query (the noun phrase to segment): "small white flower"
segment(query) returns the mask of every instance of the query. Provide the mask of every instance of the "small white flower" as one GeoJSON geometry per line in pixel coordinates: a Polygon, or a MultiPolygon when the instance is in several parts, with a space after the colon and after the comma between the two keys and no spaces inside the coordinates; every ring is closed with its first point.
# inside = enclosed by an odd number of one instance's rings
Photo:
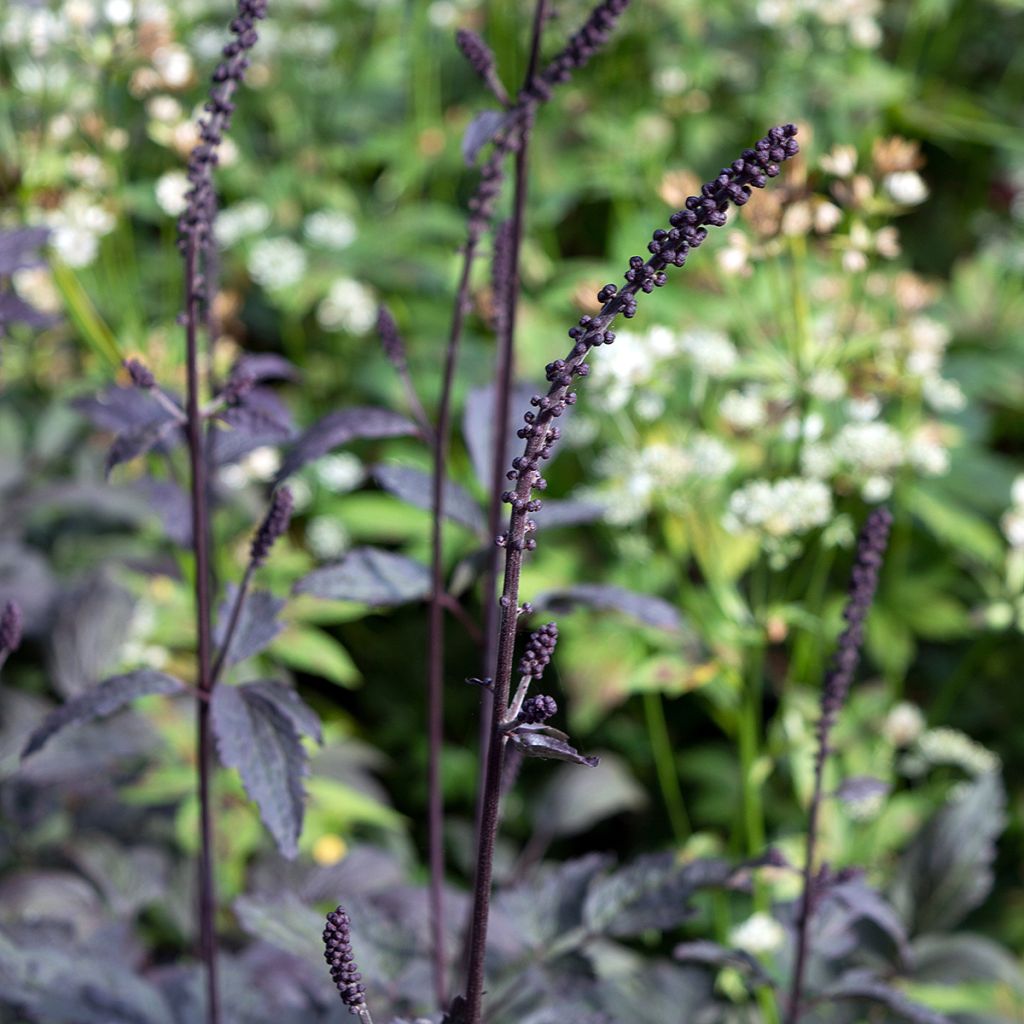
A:
{"type": "Polygon", "coordinates": [[[322,560],[337,558],[346,550],[350,543],[350,538],[346,529],[336,518],[325,516],[316,516],[308,523],[306,531],[306,541],[314,556],[322,560]]]}
{"type": "Polygon", "coordinates": [[[895,171],[885,176],[883,183],[884,188],[891,198],[900,205],[909,206],[917,205],[925,201],[929,194],[927,186],[921,176],[914,170],[895,171]]]}
{"type": "Polygon", "coordinates": [[[92,263],[98,252],[98,239],[112,231],[115,224],[114,216],[84,193],[76,192],[68,195],[60,208],[44,215],[43,222],[51,228],[50,243],[62,261],[69,266],[77,268],[87,266],[92,263]]]}
{"type": "Polygon", "coordinates": [[[849,23],[850,38],[854,45],[864,49],[875,49],[881,44],[883,37],[881,27],[875,19],[870,17],[855,17],[849,23]]]}
{"type": "Polygon", "coordinates": [[[331,286],[326,297],[320,303],[317,310],[317,319],[321,326],[328,331],[346,330],[357,335],[365,334],[376,324],[377,306],[374,294],[368,287],[350,278],[338,278],[331,286]]]}
{"type": "Polygon", "coordinates": [[[948,472],[950,465],[950,458],[948,450],[937,437],[934,430],[926,426],[915,433],[907,449],[908,462],[921,472],[933,476],[939,476],[948,472]]]}
{"type": "Polygon", "coordinates": [[[922,386],[923,397],[930,407],[938,412],[954,412],[962,410],[966,404],[966,397],[957,382],[943,378],[937,375],[930,375],[924,379],[922,386]]]}
{"type": "Polygon", "coordinates": [[[691,472],[693,476],[707,480],[719,479],[731,472],[735,465],[736,460],[734,455],[722,441],[708,434],[697,434],[688,445],[688,454],[691,464],[691,472]]]}
{"type": "Polygon", "coordinates": [[[187,85],[191,78],[193,69],[192,59],[188,51],[178,45],[165,45],[157,48],[153,54],[153,64],[166,86],[173,89],[182,88],[187,85]]]}
{"type": "Polygon", "coordinates": [[[269,208],[263,203],[256,200],[245,200],[219,212],[214,228],[214,234],[219,244],[224,248],[229,248],[245,237],[261,233],[270,225],[272,217],[269,208]]]}
{"type": "Polygon", "coordinates": [[[1018,475],[1014,480],[1011,487],[1011,500],[1014,505],[1024,508],[1024,475],[1018,475]]]}
{"type": "Polygon", "coordinates": [[[888,499],[892,493],[893,485],[889,478],[879,475],[867,477],[861,488],[861,494],[864,500],[869,503],[877,503],[888,499]]]}
{"type": "Polygon", "coordinates": [[[821,480],[795,477],[773,481],[753,480],[730,496],[725,526],[733,532],[745,529],[754,529],[768,536],[777,538],[800,534],[825,523],[832,516],[832,499],[830,490],[821,480]]]}
{"type": "Polygon", "coordinates": [[[882,728],[883,734],[892,745],[898,747],[905,747],[915,742],[924,731],[925,723],[924,717],[920,709],[914,704],[907,702],[901,702],[893,707],[887,715],[882,728]]]}
{"type": "Polygon", "coordinates": [[[278,450],[270,446],[260,446],[249,453],[242,461],[241,465],[252,479],[262,481],[268,481],[276,475],[281,466],[281,458],[278,450]]]}
{"type": "Polygon", "coordinates": [[[930,764],[935,765],[948,764],[956,766],[973,776],[985,775],[999,770],[1000,762],[999,757],[958,730],[943,727],[926,731],[919,737],[917,747],[918,753],[930,764]]]}
{"type": "Polygon", "coordinates": [[[689,83],[687,73],[677,66],[671,66],[660,69],[653,74],[652,84],[655,91],[663,95],[672,96],[678,96],[685,92],[689,83]]]}
{"type": "Polygon", "coordinates": [[[12,276],[12,282],[19,296],[39,311],[46,313],[58,313],[62,307],[62,300],[54,284],[50,270],[46,267],[33,267],[16,270],[12,276]]]}
{"type": "Polygon", "coordinates": [[[809,441],[817,441],[822,436],[825,426],[825,422],[824,418],[820,413],[812,412],[805,417],[802,427],[802,434],[805,439],[809,441]]]}
{"type": "Polygon", "coordinates": [[[842,210],[832,202],[824,201],[817,204],[814,209],[814,228],[818,233],[827,234],[836,228],[842,220],[842,210]]]}
{"type": "Polygon", "coordinates": [[[737,364],[739,357],[737,349],[726,335],[722,332],[709,329],[696,329],[683,333],[681,340],[682,348],[689,356],[698,372],[708,377],[719,378],[727,376],[737,364]]]}
{"type": "Polygon", "coordinates": [[[307,260],[305,252],[300,245],[286,237],[260,239],[255,243],[247,258],[247,269],[254,280],[268,290],[278,290],[292,287],[301,280],[307,269],[307,260]]]}
{"type": "Polygon", "coordinates": [[[435,0],[428,6],[428,19],[434,27],[441,29],[449,29],[454,25],[458,14],[455,4],[447,0],[435,0]]]}
{"type": "Polygon", "coordinates": [[[660,395],[651,391],[642,391],[636,396],[633,406],[635,413],[640,419],[650,422],[659,418],[665,412],[665,399],[660,395]]]}
{"type": "Polygon", "coordinates": [[[857,163],[857,152],[855,146],[845,144],[834,146],[830,152],[821,158],[820,163],[823,170],[837,177],[844,178],[848,177],[854,173],[857,163]]]}
{"type": "Polygon", "coordinates": [[[729,936],[730,945],[755,956],[768,954],[781,949],[785,941],[785,930],[770,914],[758,912],[731,929],[729,936]]]}
{"type": "Polygon", "coordinates": [[[806,387],[809,394],[823,401],[830,402],[838,400],[846,393],[846,383],[841,373],[834,370],[818,370],[807,380],[806,387]]]}
{"type": "Polygon", "coordinates": [[[311,214],[306,218],[303,231],[307,240],[316,245],[337,251],[341,251],[351,245],[358,235],[355,222],[348,214],[338,211],[321,210],[311,214]]]}
{"type": "Polygon", "coordinates": [[[878,398],[872,395],[851,398],[847,403],[847,411],[851,418],[859,422],[875,421],[881,412],[881,404],[878,398]]]}
{"type": "Polygon", "coordinates": [[[719,412],[729,425],[736,431],[750,431],[764,424],[767,417],[767,406],[760,392],[752,387],[744,390],[732,390],[726,393],[719,404],[719,412]]]}
{"type": "Polygon", "coordinates": [[[833,452],[840,461],[858,472],[873,475],[882,475],[890,473],[904,464],[907,457],[906,447],[902,435],[888,424],[880,421],[847,423],[832,441],[833,452]]]}
{"type": "Polygon", "coordinates": [[[91,0],[66,0],[63,9],[64,16],[72,27],[79,30],[88,29],[95,21],[97,17],[97,11],[91,0]]]}
{"type": "Polygon", "coordinates": [[[808,477],[824,480],[832,476],[836,470],[836,461],[835,456],[830,446],[826,444],[808,444],[801,450],[801,470],[808,477]]]}
{"type": "Polygon", "coordinates": [[[316,475],[322,484],[337,493],[350,491],[361,483],[365,475],[362,463],[358,458],[350,453],[345,452],[326,456],[317,462],[315,468],[316,475]]]}
{"type": "Polygon", "coordinates": [[[1003,533],[1012,548],[1024,548],[1024,511],[1018,507],[1008,511],[1001,517],[1000,524],[1003,533]]]}
{"type": "Polygon", "coordinates": [[[843,269],[846,273],[854,274],[861,273],[867,269],[868,263],[867,257],[862,251],[855,249],[848,249],[843,252],[841,260],[843,269]]]}
{"type": "Polygon", "coordinates": [[[111,25],[118,26],[122,26],[127,25],[131,20],[134,14],[132,0],[106,0],[103,10],[105,18],[111,25]]]}
{"type": "Polygon", "coordinates": [[[177,218],[186,208],[186,194],[191,189],[191,185],[185,173],[179,170],[172,170],[165,173],[158,178],[155,187],[156,200],[161,209],[169,216],[177,218]]]}

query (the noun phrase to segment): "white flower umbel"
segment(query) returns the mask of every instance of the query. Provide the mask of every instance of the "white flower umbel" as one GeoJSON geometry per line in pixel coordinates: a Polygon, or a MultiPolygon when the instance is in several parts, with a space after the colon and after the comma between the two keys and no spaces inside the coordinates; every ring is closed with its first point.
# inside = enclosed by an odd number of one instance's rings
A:
{"type": "Polygon", "coordinates": [[[781,949],[785,942],[786,934],[783,926],[768,913],[758,912],[732,928],[729,934],[729,941],[732,946],[755,956],[769,954],[781,949]]]}
{"type": "Polygon", "coordinates": [[[173,170],[164,173],[157,180],[155,186],[156,201],[164,213],[171,217],[178,217],[186,208],[186,194],[192,186],[183,170],[173,170]]]}
{"type": "Polygon", "coordinates": [[[694,329],[683,333],[681,337],[682,349],[689,357],[695,369],[699,374],[711,378],[721,378],[727,376],[735,367],[739,360],[739,354],[735,346],[724,332],[707,329],[694,329]]]}
{"type": "Polygon", "coordinates": [[[724,395],[719,405],[719,412],[731,428],[737,431],[751,431],[763,425],[767,418],[767,404],[760,390],[755,387],[750,387],[743,390],[731,390],[724,395]]]}
{"type": "Polygon", "coordinates": [[[262,202],[255,200],[245,200],[219,212],[214,228],[214,233],[218,243],[224,248],[230,248],[246,237],[261,233],[270,225],[272,218],[270,209],[262,202]]]}
{"type": "Polygon", "coordinates": [[[919,174],[913,170],[891,172],[883,179],[883,186],[886,192],[896,203],[906,206],[918,205],[926,200],[929,194],[927,186],[919,174]]]}
{"type": "Polygon", "coordinates": [[[247,267],[252,279],[270,291],[285,289],[295,285],[301,280],[307,270],[307,257],[301,246],[287,237],[263,239],[256,242],[248,255],[247,267]]]}
{"type": "Polygon", "coordinates": [[[857,474],[865,476],[890,474],[907,462],[906,444],[902,435],[893,427],[882,421],[846,423],[833,440],[831,446],[837,461],[857,474]]]}
{"type": "Polygon", "coordinates": [[[305,220],[303,230],[306,239],[312,244],[335,251],[340,251],[349,247],[357,239],[358,232],[355,222],[348,214],[340,211],[321,210],[310,214],[305,220]]]}
{"type": "Polygon", "coordinates": [[[95,260],[99,246],[99,238],[111,232],[116,224],[114,215],[84,192],[73,192],[66,197],[61,207],[44,215],[43,222],[51,228],[50,243],[61,260],[69,266],[77,268],[88,266],[95,260]]]}
{"type": "Polygon", "coordinates": [[[339,278],[331,286],[326,297],[320,303],[317,310],[317,320],[324,329],[330,331],[344,330],[359,335],[368,333],[376,322],[377,306],[374,294],[368,287],[350,278],[339,278]]]}
{"type": "Polygon", "coordinates": [[[754,530],[767,536],[776,538],[802,534],[827,522],[833,512],[831,491],[821,480],[794,477],[774,481],[754,480],[731,495],[724,526],[732,532],[739,532],[745,529],[754,530]]]}

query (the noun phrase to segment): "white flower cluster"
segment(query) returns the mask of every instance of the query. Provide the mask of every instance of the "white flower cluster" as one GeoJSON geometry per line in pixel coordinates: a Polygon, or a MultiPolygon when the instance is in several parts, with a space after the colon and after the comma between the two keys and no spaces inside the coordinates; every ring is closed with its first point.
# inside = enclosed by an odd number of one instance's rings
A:
{"type": "Polygon", "coordinates": [[[782,925],[766,912],[758,912],[732,928],[729,934],[729,945],[755,956],[760,956],[774,952],[782,948],[786,939],[786,933],[782,925]]]}
{"type": "Polygon", "coordinates": [[[756,17],[763,24],[780,28],[791,26],[803,17],[812,18],[827,26],[836,26],[845,28],[853,45],[866,49],[878,47],[882,41],[882,32],[878,20],[881,8],[881,0],[758,0],[756,7],[756,17]]]}
{"type": "Polygon", "coordinates": [[[683,333],[679,338],[682,350],[690,359],[695,369],[699,374],[711,378],[722,378],[728,376],[739,361],[739,354],[735,346],[724,332],[709,329],[695,329],[683,333]]]}
{"type": "Polygon", "coordinates": [[[339,278],[333,282],[326,296],[320,303],[317,309],[317,320],[324,329],[330,331],[339,331],[344,330],[357,335],[363,335],[370,331],[376,322],[377,312],[377,303],[374,293],[366,286],[350,278],[339,278]]]}
{"type": "Polygon", "coordinates": [[[1017,477],[1014,481],[1011,492],[1011,506],[1004,514],[1001,519],[1001,527],[1004,535],[1013,549],[1024,550],[1024,475],[1017,477]]]}
{"type": "Polygon", "coordinates": [[[75,191],[67,194],[59,208],[43,212],[36,218],[51,229],[50,243],[60,259],[70,267],[79,268],[89,266],[95,259],[99,250],[99,239],[112,231],[116,223],[114,215],[89,194],[81,191],[75,191]]]}
{"type": "Polygon", "coordinates": [[[339,211],[319,210],[306,217],[303,228],[305,237],[310,243],[335,251],[344,250],[354,242],[358,234],[355,222],[349,214],[339,211]]]}
{"type": "Polygon", "coordinates": [[[731,495],[724,522],[725,528],[734,533],[752,530],[771,538],[797,536],[826,523],[833,514],[832,496],[829,488],[819,480],[811,478],[793,477],[773,481],[753,480],[731,495]]]}
{"type": "Polygon", "coordinates": [[[299,244],[286,237],[279,237],[258,240],[248,254],[247,267],[250,275],[255,281],[268,290],[280,290],[294,286],[302,279],[306,271],[308,263],[305,251],[299,244]]]}
{"type": "Polygon", "coordinates": [[[214,234],[219,244],[224,248],[230,248],[243,239],[261,233],[270,225],[272,218],[271,210],[263,203],[257,200],[244,200],[220,211],[214,224],[214,234]]]}
{"type": "Polygon", "coordinates": [[[897,704],[889,712],[884,721],[882,728],[883,735],[894,747],[908,747],[919,739],[925,728],[925,720],[921,711],[916,705],[905,701],[897,704]]]}

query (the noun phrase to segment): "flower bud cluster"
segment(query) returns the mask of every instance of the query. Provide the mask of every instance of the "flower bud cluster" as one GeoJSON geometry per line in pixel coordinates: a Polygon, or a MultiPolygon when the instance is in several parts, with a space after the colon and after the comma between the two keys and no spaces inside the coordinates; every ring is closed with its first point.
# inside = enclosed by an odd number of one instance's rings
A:
{"type": "Polygon", "coordinates": [[[892,521],[891,513],[886,508],[877,508],[869,516],[859,536],[844,615],[846,626],[837,643],[837,647],[823,685],[821,719],[819,724],[820,754],[827,755],[827,737],[849,691],[859,660],[864,624],[875,594],[892,521]]]}
{"type": "Polygon", "coordinates": [[[521,722],[529,724],[542,724],[557,714],[558,708],[557,702],[549,695],[538,695],[526,699],[523,703],[518,719],[521,722]]]}
{"type": "Polygon", "coordinates": [[[708,227],[724,225],[730,205],[743,206],[755,188],[763,188],[769,179],[780,174],[780,164],[799,152],[794,124],[772,128],[768,134],[701,188],[701,193],[686,200],[685,206],[670,217],[670,229],[655,231],[648,247],[650,257],[631,256],[623,287],[608,283],[596,295],[603,308],[595,316],[584,315],[568,333],[574,344],[568,356],[548,364],[545,374],[550,385],[547,395],[535,395],[530,401],[535,410],[527,412],[517,436],[526,441],[525,453],[514,460],[508,478],[517,482],[516,487],[501,496],[513,508],[509,532],[498,537],[496,542],[512,551],[532,550],[537,542],[528,536],[536,527],[525,515],[539,509],[540,503],[531,497],[533,490],[543,490],[546,483],[539,470],[540,462],[551,457],[553,446],[561,434],[550,423],[577,399],[568,389],[575,378],[587,375],[586,358],[592,348],[613,343],[616,335],[609,329],[620,314],[628,319],[636,314],[638,293],[649,293],[666,283],[666,267],[684,265],[690,251],[704,243],[708,227]]]}
{"type": "Polygon", "coordinates": [[[188,161],[187,176],[192,187],[186,196],[186,207],[178,221],[179,247],[183,253],[191,246],[193,253],[204,252],[212,243],[212,234],[217,205],[212,179],[213,168],[218,164],[218,149],[229,126],[235,106],[231,98],[249,66],[248,53],[258,40],[255,23],[267,16],[267,0],[239,0],[236,15],[229,25],[234,38],[222,51],[224,59],[213,72],[209,98],[204,107],[208,114],[199,120],[200,141],[192,151],[188,161]]]}
{"type": "Polygon", "coordinates": [[[323,933],[323,939],[325,946],[325,959],[329,967],[332,979],[344,1003],[352,1013],[366,1013],[365,989],[353,955],[350,936],[351,928],[349,917],[341,906],[329,913],[323,933]]]}
{"type": "Polygon", "coordinates": [[[474,71],[501,103],[508,104],[508,95],[497,75],[495,57],[493,52],[480,36],[471,30],[461,29],[456,32],[456,44],[474,71]]]}
{"type": "Polygon", "coordinates": [[[572,35],[564,48],[531,83],[529,91],[539,100],[548,100],[553,85],[568,81],[574,71],[582,69],[599,49],[605,44],[613,31],[619,18],[629,5],[630,0],[606,0],[596,6],[582,27],[572,35]]]}
{"type": "Polygon", "coordinates": [[[264,563],[275,541],[287,531],[294,505],[293,495],[289,487],[280,487],[274,492],[270,506],[252,541],[250,558],[254,567],[259,567],[264,563]]]}
{"type": "Polygon", "coordinates": [[[132,383],[136,387],[145,390],[149,390],[154,388],[156,382],[153,374],[140,360],[132,358],[124,360],[123,364],[128,373],[132,383]]]}
{"type": "Polygon", "coordinates": [[[547,666],[550,662],[558,640],[558,628],[555,622],[550,622],[531,633],[524,652],[519,663],[518,673],[522,677],[528,677],[534,680],[540,680],[547,666]]]}
{"type": "Polygon", "coordinates": [[[393,316],[388,308],[382,305],[378,308],[377,327],[380,343],[386,357],[392,365],[400,372],[404,371],[407,366],[407,358],[404,344],[393,316]]]}

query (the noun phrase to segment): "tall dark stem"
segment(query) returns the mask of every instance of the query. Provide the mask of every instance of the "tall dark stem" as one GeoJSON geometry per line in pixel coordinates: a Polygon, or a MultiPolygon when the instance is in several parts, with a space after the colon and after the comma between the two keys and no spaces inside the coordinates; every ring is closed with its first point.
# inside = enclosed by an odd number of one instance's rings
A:
{"type": "Polygon", "coordinates": [[[818,826],[824,791],[824,770],[830,751],[830,734],[851,686],[859,660],[865,621],[874,597],[892,520],[888,509],[878,508],[870,514],[860,534],[844,615],[846,626],[840,637],[822,688],[821,711],[817,727],[817,742],[813,789],[808,818],[802,891],[798,913],[796,946],[786,1019],[786,1024],[798,1024],[802,1008],[804,979],[810,947],[809,939],[810,923],[814,913],[817,882],[814,866],[818,840],[818,826]]]}
{"type": "Polygon", "coordinates": [[[211,732],[209,700],[213,684],[210,589],[209,524],[203,420],[199,404],[197,260],[194,241],[190,236],[186,242],[185,265],[185,307],[187,398],[187,433],[191,475],[191,502],[197,644],[197,738],[198,794],[200,810],[199,898],[200,953],[205,966],[208,1024],[219,1024],[220,1016],[217,963],[217,940],[215,922],[216,901],[213,870],[213,837],[211,803],[211,732]]]}
{"type": "MultiPolygon", "coordinates": [[[[488,536],[492,538],[499,532],[502,509],[501,499],[509,434],[509,423],[514,368],[515,332],[520,282],[519,266],[528,190],[528,161],[534,114],[532,107],[525,117],[516,156],[513,201],[513,212],[507,245],[507,281],[501,282],[502,291],[499,297],[499,332],[497,353],[490,495],[488,511],[488,536]]],[[[495,546],[491,551],[483,582],[485,647],[483,674],[491,677],[495,674],[497,607],[495,597],[500,551],[495,546]]],[[[543,25],[547,17],[548,0],[537,0],[534,12],[529,58],[523,86],[524,92],[536,75],[543,25]]],[[[487,762],[492,722],[493,705],[485,692],[480,711],[479,740],[482,764],[487,762]]],[[[481,782],[477,803],[477,826],[479,830],[483,804],[483,786],[481,782]]]]}

